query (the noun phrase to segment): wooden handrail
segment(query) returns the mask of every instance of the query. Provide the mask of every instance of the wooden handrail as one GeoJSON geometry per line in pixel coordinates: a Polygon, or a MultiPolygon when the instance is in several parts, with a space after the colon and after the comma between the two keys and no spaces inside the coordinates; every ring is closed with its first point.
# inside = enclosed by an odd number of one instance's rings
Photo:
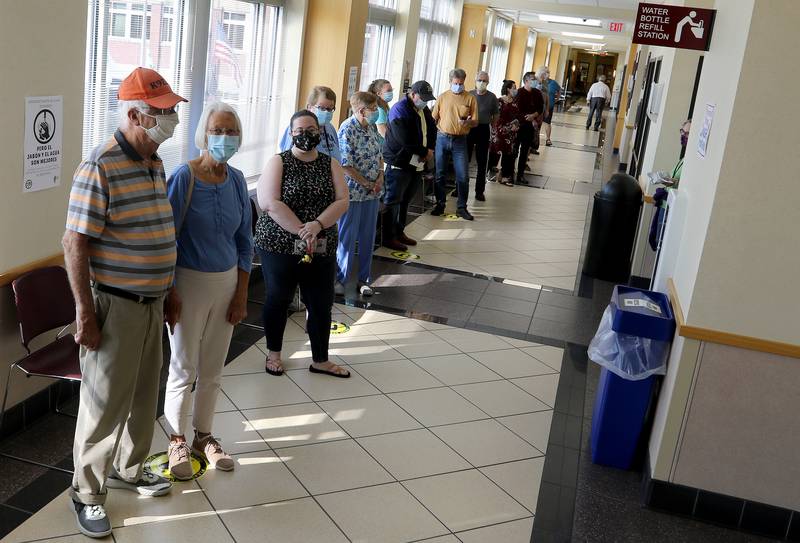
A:
{"type": "Polygon", "coordinates": [[[678,334],[682,337],[756,351],[794,358],[800,358],[800,345],[786,343],[747,336],[690,325],[686,323],[684,315],[673,279],[669,278],[667,282],[668,292],[676,322],[678,334]]]}
{"type": "Polygon", "coordinates": [[[40,259],[12,268],[0,274],[0,286],[4,286],[9,284],[19,277],[31,271],[42,267],[63,265],[64,260],[63,253],[58,253],[41,259],[40,259]]]}

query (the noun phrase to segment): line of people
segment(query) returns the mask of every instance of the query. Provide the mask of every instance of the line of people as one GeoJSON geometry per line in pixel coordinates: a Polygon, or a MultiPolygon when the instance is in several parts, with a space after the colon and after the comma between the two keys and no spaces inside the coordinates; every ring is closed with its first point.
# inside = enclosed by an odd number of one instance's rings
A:
{"type": "Polygon", "coordinates": [[[120,126],[111,139],[92,150],[75,171],[63,241],[65,262],[76,304],[76,340],[80,345],[82,377],[75,441],[71,506],[82,534],[101,538],[112,532],[104,506],[108,487],[127,490],[149,497],[170,493],[171,481],[142,468],[150,449],[158,400],[163,324],[167,324],[171,353],[164,409],[169,440],[169,471],[177,480],[193,477],[192,453],[219,470],[232,471],[236,464],[213,434],[213,419],[223,369],[235,325],[247,317],[247,295],[254,251],[258,252],[266,288],[262,318],[267,347],[264,371],[273,376],[283,375],[282,342],[290,303],[298,286],[307,310],[307,328],[312,354],[311,372],[347,379],[350,372],[328,359],[332,307],[337,289],[341,290],[357,263],[360,294],[372,294],[370,268],[381,199],[385,206],[383,244],[402,251],[418,243],[405,234],[409,205],[422,182],[424,166],[436,157],[436,204],[433,215],[444,212],[445,176],[448,159],[455,165],[459,217],[473,220],[466,206],[468,191],[467,162],[473,151],[480,164],[475,194],[482,200],[490,147],[507,162],[508,148],[494,145],[505,124],[517,124],[513,137],[520,140],[520,172],[527,157],[534,122],[545,110],[545,102],[526,75],[526,87],[514,96],[515,85],[505,85],[501,104],[488,89],[488,73],[477,74],[475,91],[464,93],[464,70],[450,72],[451,89],[436,99],[429,83],[419,80],[390,108],[394,89],[387,80],[375,80],[367,92],[356,92],[348,100],[352,114],[337,130],[331,125],[337,97],[329,87],[314,87],[304,108],[293,115],[280,143],[281,152],[268,160],[257,184],[257,203],[263,213],[255,220],[244,174],[228,163],[243,144],[243,125],[234,108],[219,101],[205,106],[193,141],[202,154],[177,168],[167,179],[157,148],[174,135],[181,98],[156,71],[138,67],[119,85],[120,126]],[[511,122],[509,111],[520,111],[511,122]]]}

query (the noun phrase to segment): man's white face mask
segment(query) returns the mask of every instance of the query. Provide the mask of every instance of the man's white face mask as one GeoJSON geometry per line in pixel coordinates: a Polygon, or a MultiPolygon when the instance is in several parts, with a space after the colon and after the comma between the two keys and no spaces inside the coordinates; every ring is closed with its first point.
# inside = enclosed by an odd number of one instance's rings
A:
{"type": "Polygon", "coordinates": [[[164,115],[151,115],[143,112],[139,112],[143,115],[152,118],[156,121],[156,126],[149,128],[142,127],[153,142],[159,145],[163,143],[168,139],[172,137],[179,122],[178,112],[164,115]]]}

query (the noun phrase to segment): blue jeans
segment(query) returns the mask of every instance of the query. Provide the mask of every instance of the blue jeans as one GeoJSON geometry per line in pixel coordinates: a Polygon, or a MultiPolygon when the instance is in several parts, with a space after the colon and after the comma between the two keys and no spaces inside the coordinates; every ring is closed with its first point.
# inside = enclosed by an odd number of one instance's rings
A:
{"type": "Polygon", "coordinates": [[[338,281],[344,284],[347,280],[352,271],[355,258],[355,250],[356,240],[358,244],[358,260],[359,282],[369,283],[373,250],[380,199],[363,201],[350,201],[348,211],[338,220],[339,241],[337,251],[338,272],[337,277],[338,281]]]}
{"type": "Polygon", "coordinates": [[[469,189],[467,145],[467,136],[454,136],[438,132],[435,153],[436,170],[435,191],[437,205],[445,205],[446,197],[445,176],[448,164],[448,159],[452,157],[455,173],[458,198],[457,209],[466,209],[469,189]]]}
{"type": "Polygon", "coordinates": [[[384,217],[383,241],[395,240],[404,233],[407,219],[408,206],[422,182],[421,172],[397,169],[389,167],[386,171],[385,180],[386,191],[384,195],[384,202],[386,209],[384,217]]]}

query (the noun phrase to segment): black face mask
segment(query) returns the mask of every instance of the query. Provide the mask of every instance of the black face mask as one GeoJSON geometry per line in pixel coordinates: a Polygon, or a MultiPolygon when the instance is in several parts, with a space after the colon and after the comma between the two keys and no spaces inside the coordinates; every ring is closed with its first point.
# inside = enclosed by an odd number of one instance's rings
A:
{"type": "Polygon", "coordinates": [[[310,151],[317,147],[321,141],[321,137],[319,133],[312,133],[308,131],[305,131],[298,135],[293,135],[292,137],[293,145],[304,151],[310,151]]]}

